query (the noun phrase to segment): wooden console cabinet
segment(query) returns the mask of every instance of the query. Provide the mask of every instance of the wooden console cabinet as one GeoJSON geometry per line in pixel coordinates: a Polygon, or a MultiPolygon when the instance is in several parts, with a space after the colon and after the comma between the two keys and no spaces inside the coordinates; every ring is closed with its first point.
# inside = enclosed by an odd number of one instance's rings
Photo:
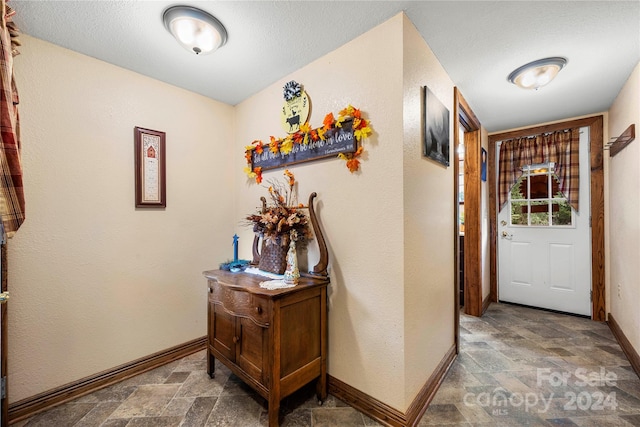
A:
{"type": "Polygon", "coordinates": [[[323,400],[327,397],[326,363],[327,353],[327,292],[328,278],[301,277],[298,285],[292,288],[273,290],[260,289],[259,283],[269,279],[256,275],[215,270],[203,272],[208,281],[208,346],[207,369],[210,376],[214,376],[214,363],[216,358],[268,401],[269,427],[277,427],[281,399],[294,392],[315,379],[318,399],[323,400]]]}

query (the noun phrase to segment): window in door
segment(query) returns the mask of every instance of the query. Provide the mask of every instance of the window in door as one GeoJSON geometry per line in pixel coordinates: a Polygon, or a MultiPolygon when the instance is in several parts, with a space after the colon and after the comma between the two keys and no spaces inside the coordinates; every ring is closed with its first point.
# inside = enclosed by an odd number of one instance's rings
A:
{"type": "Polygon", "coordinates": [[[545,164],[523,166],[523,174],[513,187],[509,195],[510,213],[510,222],[512,226],[541,227],[574,227],[574,212],[564,196],[559,190],[559,183],[554,171],[554,162],[545,164]]]}

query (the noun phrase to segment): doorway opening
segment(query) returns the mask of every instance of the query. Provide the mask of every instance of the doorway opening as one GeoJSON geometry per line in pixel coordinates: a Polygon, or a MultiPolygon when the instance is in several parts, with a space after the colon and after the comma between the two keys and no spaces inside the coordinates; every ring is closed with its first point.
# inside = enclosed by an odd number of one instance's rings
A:
{"type": "MultiPolygon", "coordinates": [[[[504,297],[502,288],[498,286],[498,281],[508,281],[521,290],[526,290],[526,281],[538,272],[526,266],[531,262],[514,265],[510,262],[503,262],[517,272],[518,277],[502,278],[502,270],[499,266],[499,244],[504,242],[511,252],[517,255],[514,259],[525,259],[534,248],[534,237],[528,239],[525,234],[533,229],[535,234],[552,228],[557,233],[569,233],[581,223],[588,228],[586,240],[577,245],[559,241],[556,237],[546,243],[547,249],[544,262],[556,273],[546,276],[551,281],[545,284],[559,293],[570,293],[576,281],[576,269],[569,270],[570,261],[581,248],[591,248],[582,267],[590,276],[590,290],[582,297],[586,298],[579,311],[560,309],[558,310],[590,315],[593,320],[606,321],[605,300],[604,252],[604,182],[603,159],[603,116],[580,119],[489,135],[489,173],[490,241],[490,271],[491,301],[505,300],[523,304],[544,307],[550,298],[541,298],[542,304],[527,299],[523,302],[504,297]],[[585,188],[588,193],[582,200],[579,216],[573,211],[569,217],[563,198],[557,194],[552,174],[549,170],[556,165],[528,165],[523,178],[509,194],[510,206],[505,208],[507,215],[503,217],[498,215],[496,166],[498,157],[497,146],[500,141],[560,131],[567,129],[581,129],[581,165],[585,165],[585,170],[580,172],[587,181],[585,188]],[[514,237],[514,228],[518,234],[514,237]],[[531,185],[536,187],[532,192],[531,185]]],[[[587,279],[578,279],[577,282],[584,284],[587,279]]]]}
{"type": "MultiPolygon", "coordinates": [[[[521,175],[512,185],[502,206],[498,206],[498,292],[500,301],[508,302],[580,315],[591,315],[590,293],[591,289],[591,245],[589,221],[589,127],[556,133],[564,138],[567,154],[557,156],[561,162],[571,158],[571,173],[566,166],[546,159],[546,163],[523,164],[518,170],[521,175]],[[572,186],[567,183],[569,175],[572,186]]],[[[516,139],[497,144],[501,152],[495,151],[498,158],[504,153],[509,153],[515,144],[522,143],[522,139],[516,139]]],[[[503,177],[499,180],[504,183],[513,168],[500,161],[503,177]]],[[[545,147],[561,147],[562,143],[557,141],[545,147]]],[[[524,141],[540,141],[532,136],[524,141]]],[[[552,135],[546,135],[549,141],[553,140],[552,135]]],[[[543,161],[543,155],[536,160],[543,161]]]]}
{"type": "Polygon", "coordinates": [[[454,88],[454,139],[455,145],[453,166],[454,170],[454,217],[454,257],[455,261],[454,316],[456,351],[459,351],[459,327],[461,309],[466,314],[479,317],[483,311],[482,286],[482,255],[481,251],[482,231],[482,220],[481,161],[482,151],[480,134],[481,124],[457,88],[454,88]]]}
{"type": "Polygon", "coordinates": [[[464,213],[464,139],[464,134],[466,130],[463,125],[459,125],[458,130],[458,135],[456,151],[458,156],[458,174],[457,172],[458,182],[457,190],[458,198],[457,208],[458,210],[458,254],[457,258],[459,263],[458,275],[459,285],[459,307],[463,308],[465,303],[464,296],[464,234],[465,230],[464,213]]]}

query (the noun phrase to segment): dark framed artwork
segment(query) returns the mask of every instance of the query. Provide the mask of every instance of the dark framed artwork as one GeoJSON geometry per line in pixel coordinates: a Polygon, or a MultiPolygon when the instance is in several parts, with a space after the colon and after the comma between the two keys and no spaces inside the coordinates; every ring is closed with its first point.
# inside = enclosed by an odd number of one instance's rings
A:
{"type": "Polygon", "coordinates": [[[423,124],[424,130],[423,151],[423,155],[444,165],[449,166],[450,151],[449,116],[449,111],[431,91],[428,87],[424,86],[423,91],[424,106],[423,111],[423,124]]]}
{"type": "Polygon", "coordinates": [[[482,181],[486,182],[487,178],[487,151],[483,148],[481,148],[481,177],[482,181]]]}
{"type": "Polygon", "coordinates": [[[166,163],[165,134],[164,132],[135,127],[134,132],[135,162],[135,206],[138,208],[151,208],[166,207],[166,163]]]}

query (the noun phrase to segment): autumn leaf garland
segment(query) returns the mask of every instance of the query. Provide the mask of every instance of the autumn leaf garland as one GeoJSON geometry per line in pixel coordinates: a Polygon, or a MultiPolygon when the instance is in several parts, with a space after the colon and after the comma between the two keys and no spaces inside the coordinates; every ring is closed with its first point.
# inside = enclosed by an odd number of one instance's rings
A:
{"type": "MultiPolygon", "coordinates": [[[[300,125],[299,131],[280,139],[271,136],[268,145],[259,140],[253,141],[251,145],[245,147],[245,158],[248,165],[243,169],[249,178],[254,178],[257,183],[262,183],[262,167],[257,167],[252,168],[252,153],[262,154],[266,149],[275,154],[280,152],[286,155],[290,153],[293,149],[295,144],[307,144],[313,141],[326,140],[325,133],[330,130],[339,127],[348,119],[353,119],[352,127],[356,141],[361,143],[363,139],[366,139],[372,132],[369,121],[362,117],[361,111],[350,105],[339,112],[338,118],[335,119],[333,113],[327,114],[323,121],[323,126],[315,129],[312,129],[308,122],[300,125]]],[[[361,144],[354,153],[342,153],[338,154],[339,158],[346,161],[346,165],[351,173],[358,171],[360,166],[360,162],[359,158],[362,154],[364,150],[361,144]]]]}

